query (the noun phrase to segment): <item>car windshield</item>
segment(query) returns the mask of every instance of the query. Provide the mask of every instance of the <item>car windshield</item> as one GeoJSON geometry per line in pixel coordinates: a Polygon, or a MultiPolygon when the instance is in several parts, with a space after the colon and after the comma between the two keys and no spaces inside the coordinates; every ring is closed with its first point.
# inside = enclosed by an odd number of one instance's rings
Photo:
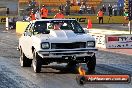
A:
{"type": "Polygon", "coordinates": [[[40,33],[45,31],[46,30],[71,30],[75,33],[85,33],[83,29],[80,25],[76,20],[52,20],[50,21],[40,21],[36,22],[34,27],[36,31],[40,32],[40,33]]]}
{"type": "Polygon", "coordinates": [[[47,25],[46,22],[41,22],[37,21],[39,22],[35,22],[34,27],[34,32],[41,33],[45,33],[47,29],[47,25]]]}

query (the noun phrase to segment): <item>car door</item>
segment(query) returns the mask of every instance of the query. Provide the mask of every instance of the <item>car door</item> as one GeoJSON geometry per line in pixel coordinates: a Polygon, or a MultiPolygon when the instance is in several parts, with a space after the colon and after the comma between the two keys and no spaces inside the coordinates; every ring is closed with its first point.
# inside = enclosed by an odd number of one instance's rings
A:
{"type": "Polygon", "coordinates": [[[26,46],[27,50],[28,56],[31,60],[33,57],[32,48],[33,44],[33,40],[32,36],[34,36],[33,33],[33,28],[34,24],[32,23],[29,29],[27,30],[29,34],[27,37],[26,44],[27,42],[27,48],[26,46]]]}
{"type": "Polygon", "coordinates": [[[25,39],[26,45],[25,44],[26,48],[27,51],[26,51],[28,55],[27,55],[29,59],[32,59],[33,56],[32,51],[32,47],[33,41],[32,40],[33,32],[33,28],[34,24],[32,23],[29,28],[28,27],[27,34],[25,39]]]}
{"type": "Polygon", "coordinates": [[[26,29],[24,33],[24,34],[21,39],[22,43],[21,42],[22,48],[22,49],[27,58],[30,58],[31,56],[31,52],[30,54],[31,50],[31,47],[30,49],[31,45],[31,41],[32,33],[30,30],[30,29],[32,25],[32,23],[30,23],[26,29]]]}

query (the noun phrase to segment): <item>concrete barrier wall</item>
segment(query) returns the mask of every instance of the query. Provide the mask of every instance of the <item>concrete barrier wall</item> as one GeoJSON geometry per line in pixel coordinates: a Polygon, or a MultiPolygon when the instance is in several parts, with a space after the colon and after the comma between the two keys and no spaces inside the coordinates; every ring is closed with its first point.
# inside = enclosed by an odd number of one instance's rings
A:
{"type": "MultiPolygon", "coordinates": [[[[81,23],[85,24],[83,23],[87,24],[88,20],[89,17],[92,21],[92,23],[99,23],[98,18],[97,20],[97,16],[65,16],[65,18],[69,18],[72,19],[72,18],[76,19],[79,23],[81,23]]],[[[108,23],[106,24],[111,23],[123,23],[124,21],[124,17],[122,16],[111,16],[113,17],[108,16],[104,16],[104,23],[108,23]]],[[[53,16],[49,16],[49,18],[53,18],[53,16]]]]}
{"type": "MultiPolygon", "coordinates": [[[[98,16],[65,16],[65,18],[72,19],[76,19],[79,23],[83,23],[84,24],[85,23],[86,25],[89,17],[92,21],[92,23],[99,23],[97,17],[98,16]]],[[[104,23],[123,23],[124,21],[124,17],[122,16],[111,16],[113,17],[108,16],[104,16],[104,23]]],[[[0,16],[0,23],[5,23],[6,21],[6,16],[0,16]]],[[[53,16],[49,16],[48,18],[53,18],[53,16]]]]}

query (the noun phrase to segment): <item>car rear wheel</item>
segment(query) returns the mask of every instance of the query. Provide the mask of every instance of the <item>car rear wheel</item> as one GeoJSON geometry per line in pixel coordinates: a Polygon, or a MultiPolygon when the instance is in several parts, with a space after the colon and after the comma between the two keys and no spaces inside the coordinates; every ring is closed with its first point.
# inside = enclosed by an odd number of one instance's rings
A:
{"type": "Polygon", "coordinates": [[[39,73],[40,73],[41,70],[42,62],[41,58],[35,50],[34,49],[33,56],[33,66],[34,72],[39,73]]]}
{"type": "Polygon", "coordinates": [[[91,57],[89,57],[89,61],[86,63],[88,68],[88,72],[92,73],[95,72],[96,61],[96,57],[95,54],[91,57]]]}
{"type": "Polygon", "coordinates": [[[20,61],[21,67],[31,67],[32,61],[32,60],[26,57],[21,48],[20,51],[20,61]]]}

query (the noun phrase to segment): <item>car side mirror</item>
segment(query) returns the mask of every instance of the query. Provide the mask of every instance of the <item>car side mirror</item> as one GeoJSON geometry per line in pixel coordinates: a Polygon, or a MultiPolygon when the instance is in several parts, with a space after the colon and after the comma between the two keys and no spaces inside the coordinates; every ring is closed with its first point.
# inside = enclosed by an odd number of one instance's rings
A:
{"type": "Polygon", "coordinates": [[[25,31],[24,34],[24,36],[31,36],[33,34],[30,32],[25,31]]]}
{"type": "Polygon", "coordinates": [[[89,29],[85,28],[82,29],[84,30],[86,34],[89,33],[89,29]]]}

